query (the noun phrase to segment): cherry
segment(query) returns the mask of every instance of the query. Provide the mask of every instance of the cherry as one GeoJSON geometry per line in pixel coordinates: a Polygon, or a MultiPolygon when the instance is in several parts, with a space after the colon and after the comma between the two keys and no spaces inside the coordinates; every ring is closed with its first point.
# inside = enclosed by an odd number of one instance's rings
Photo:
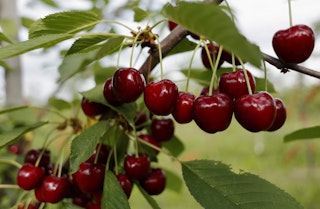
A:
{"type": "Polygon", "coordinates": [[[38,209],[40,206],[40,202],[31,202],[33,203],[29,203],[27,206],[27,208],[25,204],[20,204],[18,207],[18,209],[38,209]]]}
{"type": "MultiPolygon", "coordinates": [[[[211,60],[213,64],[214,65],[216,59],[219,51],[219,47],[218,45],[214,45],[210,43],[209,43],[207,44],[206,44],[208,48],[210,54],[211,60]],[[214,52],[213,50],[214,47],[214,52]]],[[[209,58],[205,49],[205,47],[202,47],[201,52],[201,59],[203,64],[206,68],[210,70],[212,69],[210,63],[209,58]]],[[[218,66],[218,68],[223,64],[224,60],[220,58],[218,66]]]]}
{"type": "Polygon", "coordinates": [[[100,115],[104,113],[108,110],[108,107],[100,103],[94,102],[87,99],[83,97],[81,102],[81,106],[83,113],[89,117],[94,117],[98,115],[100,115]]]}
{"type": "Polygon", "coordinates": [[[26,154],[24,159],[24,163],[29,163],[33,165],[35,165],[37,161],[40,156],[41,155],[41,158],[39,162],[39,167],[47,167],[47,166],[50,162],[50,155],[51,155],[49,150],[46,150],[42,151],[42,149],[30,149],[26,154]],[[43,152],[42,155],[41,154],[41,152],[43,152]]]}
{"type": "Polygon", "coordinates": [[[116,96],[113,90],[112,83],[112,78],[108,78],[105,82],[103,88],[103,93],[104,97],[108,103],[114,106],[120,106],[122,104],[116,96]]]}
{"type": "MultiPolygon", "coordinates": [[[[140,134],[138,137],[144,141],[145,141],[159,148],[161,147],[161,145],[152,135],[144,134],[140,134]]],[[[160,152],[158,150],[154,149],[153,149],[156,155],[157,154],[160,152]]]]}
{"type": "Polygon", "coordinates": [[[157,115],[161,115],[163,116],[168,115],[173,111],[178,95],[178,88],[175,83],[167,79],[165,79],[158,82],[152,82],[148,83],[145,89],[144,94],[144,101],[147,107],[153,114],[157,115]]]}
{"type": "Polygon", "coordinates": [[[85,208],[88,203],[92,200],[92,194],[88,193],[81,193],[73,197],[72,198],[72,203],[75,205],[85,208]]]}
{"type": "MultiPolygon", "coordinates": [[[[221,59],[231,64],[233,64],[232,59],[232,54],[227,51],[224,49],[222,50],[221,59]]],[[[241,63],[239,59],[235,57],[234,60],[234,64],[236,65],[240,65],[241,63]]]]}
{"type": "Polygon", "coordinates": [[[276,107],[275,102],[272,96],[267,92],[263,91],[252,94],[244,95],[235,100],[234,105],[234,111],[236,120],[238,121],[240,125],[249,131],[253,132],[257,132],[261,131],[266,130],[271,127],[274,121],[276,114],[276,107]]]}
{"type": "Polygon", "coordinates": [[[43,167],[37,167],[31,164],[27,163],[28,164],[24,164],[19,170],[17,176],[17,185],[21,188],[25,190],[31,190],[39,186],[44,178],[45,176],[45,171],[43,167]]]}
{"type": "Polygon", "coordinates": [[[199,128],[208,133],[213,133],[225,130],[230,125],[233,113],[233,103],[231,98],[226,94],[218,91],[214,91],[214,93],[210,96],[201,95],[194,100],[193,109],[193,116],[194,120],[199,127],[199,128]]]}
{"type": "Polygon", "coordinates": [[[143,76],[139,71],[133,68],[120,68],[114,72],[112,79],[112,87],[115,94],[119,101],[125,103],[129,103],[135,101],[143,92],[145,88],[146,84],[145,78],[143,76]]]}
{"type": "Polygon", "coordinates": [[[124,169],[129,178],[135,180],[139,180],[144,178],[148,175],[150,167],[150,159],[148,155],[144,153],[139,153],[139,155],[137,157],[135,154],[129,155],[126,156],[124,162],[124,169]]]}
{"type": "Polygon", "coordinates": [[[272,42],[273,48],[278,57],[285,62],[290,63],[295,63],[295,64],[303,62],[309,58],[314,48],[315,40],[314,34],[311,28],[305,25],[296,25],[284,30],[280,30],[275,33],[273,37],[272,42]]]}
{"type": "MultiPolygon", "coordinates": [[[[249,94],[244,72],[243,70],[237,70],[233,72],[230,72],[222,73],[219,79],[219,90],[227,94],[232,98],[237,98],[243,95],[248,94],[249,94]]],[[[250,85],[252,92],[254,92],[256,87],[255,83],[255,79],[252,75],[248,70],[246,70],[249,80],[250,85]]]]}
{"type": "Polygon", "coordinates": [[[157,168],[153,168],[147,177],[141,181],[140,182],[141,185],[149,195],[157,195],[163,192],[165,188],[166,184],[166,177],[165,172],[161,169],[157,168]]]}
{"type": "Polygon", "coordinates": [[[86,209],[101,209],[101,207],[100,203],[89,203],[86,205],[86,209]]]}
{"type": "Polygon", "coordinates": [[[177,122],[181,124],[183,124],[191,122],[193,118],[192,113],[192,108],[195,97],[193,94],[185,92],[179,92],[178,98],[176,104],[172,113],[172,115],[177,122]]]}
{"type": "Polygon", "coordinates": [[[128,198],[130,197],[132,189],[132,183],[128,176],[125,174],[119,174],[117,175],[116,176],[116,177],[120,185],[127,197],[128,198]]]}
{"type": "Polygon", "coordinates": [[[90,162],[84,162],[80,164],[79,168],[76,172],[72,174],[73,180],[82,192],[92,192],[90,193],[97,191],[102,188],[104,177],[105,169],[105,165],[101,163],[94,164],[90,162]]]}
{"type": "Polygon", "coordinates": [[[173,137],[174,133],[174,124],[172,119],[170,118],[162,118],[160,119],[156,118],[152,120],[151,125],[151,132],[153,137],[159,142],[167,141],[171,139],[173,137]]]}
{"type": "Polygon", "coordinates": [[[139,131],[143,129],[146,125],[147,121],[148,121],[146,112],[142,111],[137,111],[134,118],[135,126],[136,130],[139,131]]]}
{"type": "Polygon", "coordinates": [[[282,127],[286,120],[286,110],[285,106],[283,102],[280,98],[274,98],[275,103],[276,107],[276,116],[274,121],[271,127],[266,130],[269,131],[274,131],[280,129],[282,127]]]}
{"type": "Polygon", "coordinates": [[[45,178],[42,182],[41,186],[35,189],[35,195],[38,201],[43,202],[56,203],[60,201],[64,198],[65,198],[69,191],[70,183],[69,179],[66,177],[58,177],[51,175],[49,175],[45,177],[45,178]]]}
{"type": "MultiPolygon", "coordinates": [[[[207,96],[209,96],[209,91],[210,87],[206,86],[207,87],[203,87],[200,93],[200,95],[207,96]]],[[[213,94],[213,92],[217,91],[215,90],[213,88],[211,93],[213,94]]]]}
{"type": "Polygon", "coordinates": [[[107,145],[103,144],[97,144],[93,154],[91,155],[87,161],[87,162],[92,163],[94,163],[97,153],[99,152],[97,162],[98,163],[106,164],[109,153],[109,147],[107,145]],[[99,149],[100,146],[100,151],[99,149]]]}
{"type": "Polygon", "coordinates": [[[11,153],[15,155],[21,155],[23,152],[23,147],[18,143],[15,143],[11,144],[7,146],[7,150],[11,153]]]}

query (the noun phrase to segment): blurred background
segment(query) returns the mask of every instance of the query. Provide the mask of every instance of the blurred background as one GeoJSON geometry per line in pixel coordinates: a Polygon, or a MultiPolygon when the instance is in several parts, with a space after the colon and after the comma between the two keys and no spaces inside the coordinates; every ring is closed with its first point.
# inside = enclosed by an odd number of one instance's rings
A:
{"type": "MultiPolygon", "coordinates": [[[[273,95],[281,98],[286,104],[288,115],[287,123],[278,132],[271,132],[251,133],[245,130],[233,120],[232,124],[226,131],[212,135],[199,130],[194,123],[183,125],[176,125],[176,134],[183,142],[185,149],[180,158],[181,160],[204,159],[212,159],[221,161],[232,166],[236,172],[243,170],[256,174],[277,185],[296,198],[307,209],[320,209],[320,159],[319,152],[320,144],[319,139],[314,139],[284,143],[282,138],[287,134],[301,128],[319,125],[320,109],[320,80],[291,71],[284,74],[274,67],[267,64],[267,72],[268,78],[273,84],[276,90],[273,95]]],[[[66,41],[53,48],[33,51],[18,57],[12,62],[19,65],[14,72],[9,70],[9,66],[0,65],[0,106],[29,104],[36,105],[44,105],[53,94],[59,98],[69,101],[79,97],[78,92],[90,89],[95,86],[94,74],[89,70],[70,80],[62,86],[56,83],[59,74],[57,69],[62,60],[61,52],[70,46],[71,42],[66,41]]],[[[155,13],[159,11],[165,3],[171,1],[159,0],[115,1],[93,0],[0,0],[0,30],[15,37],[20,41],[27,40],[28,36],[28,28],[33,21],[52,13],[74,9],[81,10],[95,9],[102,13],[105,19],[116,19],[135,28],[139,26],[145,26],[146,22],[133,23],[133,14],[127,9],[128,5],[135,4],[144,9],[155,13]],[[5,3],[12,2],[16,9],[9,12],[2,10],[5,3]]],[[[241,2],[234,0],[227,1],[234,12],[239,30],[251,41],[257,44],[263,52],[275,56],[271,44],[272,36],[277,30],[289,28],[288,5],[286,0],[273,0],[265,1],[243,0],[241,2]]],[[[319,44],[320,2],[312,0],[292,0],[293,24],[305,24],[314,29],[316,36],[316,44],[312,57],[301,65],[315,70],[319,70],[320,50],[319,44]]],[[[190,195],[185,186],[179,181],[169,179],[170,188],[159,196],[155,197],[162,208],[185,208],[186,203],[195,208],[201,208],[190,195]]],[[[192,57],[191,52],[165,58],[163,64],[166,75],[179,82],[181,76],[178,71],[187,68],[189,64],[185,62],[186,57],[192,57]]],[[[134,192],[130,200],[132,208],[148,208],[148,205],[138,192],[134,192]]],[[[161,161],[177,175],[181,176],[180,167],[165,156],[160,155],[161,161]]],[[[6,205],[11,201],[12,191],[0,192],[0,204],[6,205]]],[[[156,29],[162,39],[170,32],[165,23],[156,29]]],[[[148,53],[143,51],[135,64],[137,68],[142,64],[148,53]]],[[[199,51],[192,67],[203,68],[200,58],[199,51]]],[[[247,65],[254,75],[263,77],[262,71],[251,66],[247,65]]],[[[128,62],[130,51],[123,51],[122,62],[128,62]]],[[[113,58],[105,58],[104,65],[111,65],[115,62],[113,58]]],[[[197,94],[201,86],[194,84],[191,89],[197,94]]],[[[108,25],[103,25],[101,29],[106,31],[110,29],[108,25]]],[[[120,33],[125,32],[115,26],[116,31],[120,33]]],[[[4,167],[0,165],[0,172],[5,173],[4,167]]],[[[161,16],[154,16],[154,20],[159,20],[161,16]]],[[[0,178],[0,184],[5,180],[0,178]]],[[[157,74],[157,67],[153,73],[157,74]]],[[[2,155],[7,153],[2,150],[2,155]]]]}

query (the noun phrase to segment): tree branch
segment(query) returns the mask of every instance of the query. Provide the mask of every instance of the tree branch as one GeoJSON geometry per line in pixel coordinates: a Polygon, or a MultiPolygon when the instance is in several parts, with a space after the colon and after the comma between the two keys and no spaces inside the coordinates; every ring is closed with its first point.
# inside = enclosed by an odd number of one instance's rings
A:
{"type": "Polygon", "coordinates": [[[280,60],[267,54],[263,53],[262,52],[262,56],[265,61],[272,65],[281,70],[290,69],[297,72],[314,77],[320,79],[320,72],[304,67],[300,65],[287,63],[283,62],[280,60]]]}

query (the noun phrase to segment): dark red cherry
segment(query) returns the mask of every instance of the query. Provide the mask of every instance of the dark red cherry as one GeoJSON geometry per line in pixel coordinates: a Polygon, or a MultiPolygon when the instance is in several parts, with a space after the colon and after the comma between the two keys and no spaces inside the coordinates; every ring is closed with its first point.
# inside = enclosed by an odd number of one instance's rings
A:
{"type": "Polygon", "coordinates": [[[41,186],[36,188],[35,191],[35,195],[38,201],[42,202],[55,203],[56,203],[60,201],[64,198],[65,198],[69,191],[70,183],[69,179],[66,177],[58,177],[51,175],[45,177],[45,178],[42,182],[41,186]]]}
{"type": "Polygon", "coordinates": [[[156,168],[154,169],[152,169],[152,170],[146,178],[140,181],[141,186],[143,187],[146,192],[150,195],[156,195],[160,194],[164,191],[166,184],[166,177],[165,173],[162,169],[156,168]]]}
{"type": "Polygon", "coordinates": [[[178,88],[175,83],[167,79],[165,79],[158,82],[152,82],[148,83],[145,89],[144,94],[144,101],[147,107],[153,114],[157,115],[161,115],[163,116],[171,114],[173,110],[177,100],[178,96],[178,88]]]}
{"type": "Polygon", "coordinates": [[[103,94],[106,101],[110,104],[114,106],[118,106],[122,104],[116,96],[113,90],[112,83],[112,78],[109,78],[105,81],[103,89],[103,94]]]}
{"type": "Polygon", "coordinates": [[[37,167],[31,164],[27,163],[28,164],[24,164],[18,171],[17,178],[17,185],[21,188],[25,190],[31,190],[39,186],[41,183],[45,176],[45,171],[43,167],[37,167]]]}
{"type": "Polygon", "coordinates": [[[134,154],[126,156],[124,162],[124,169],[129,178],[135,180],[139,180],[144,178],[148,175],[150,167],[150,159],[148,155],[144,153],[139,153],[138,157],[134,154]]]}
{"type": "Polygon", "coordinates": [[[79,168],[76,172],[72,174],[73,180],[82,192],[89,192],[91,193],[97,191],[101,189],[103,184],[105,171],[105,165],[100,163],[95,164],[88,162],[84,162],[80,164],[79,168]]]}
{"type": "Polygon", "coordinates": [[[137,69],[131,68],[120,68],[114,72],[112,79],[112,88],[116,96],[119,100],[121,102],[125,103],[129,103],[134,101],[138,99],[145,89],[146,83],[144,76],[137,69]]]}
{"type": "Polygon", "coordinates": [[[15,143],[11,144],[7,146],[7,150],[11,153],[15,155],[21,155],[23,153],[23,149],[22,145],[21,145],[18,143],[15,143]]]}
{"type": "Polygon", "coordinates": [[[193,107],[193,118],[199,128],[208,133],[213,133],[217,132],[222,131],[228,128],[231,122],[232,117],[233,113],[233,103],[231,98],[226,94],[220,92],[214,91],[214,93],[210,96],[199,95],[194,102],[193,107]]]}
{"type": "Polygon", "coordinates": [[[135,117],[134,116],[135,127],[137,131],[139,131],[143,129],[147,124],[146,124],[148,120],[147,113],[144,111],[137,111],[135,117]]]}
{"type": "Polygon", "coordinates": [[[179,93],[172,115],[174,118],[178,123],[183,124],[191,122],[193,118],[192,112],[192,108],[195,97],[193,94],[186,92],[179,92],[179,93]]]}
{"type": "Polygon", "coordinates": [[[132,183],[128,176],[125,174],[119,174],[117,175],[116,176],[116,177],[120,185],[127,197],[128,198],[130,197],[132,189],[132,183]]]}
{"type": "Polygon", "coordinates": [[[50,162],[50,155],[51,155],[49,150],[37,149],[30,149],[26,154],[24,159],[24,163],[29,163],[33,165],[35,165],[39,157],[40,158],[41,158],[39,162],[38,167],[47,167],[47,166],[50,162]]]}
{"type": "Polygon", "coordinates": [[[95,203],[91,202],[86,205],[86,209],[101,209],[101,204],[99,203],[95,203]]]}
{"type": "Polygon", "coordinates": [[[276,113],[276,107],[275,102],[272,96],[267,92],[261,91],[263,92],[259,92],[252,94],[248,95],[244,95],[235,100],[234,105],[234,109],[235,117],[241,126],[248,130],[248,131],[255,132],[263,131],[269,129],[272,125],[275,119],[276,113]]]}
{"type": "Polygon", "coordinates": [[[287,114],[286,113],[286,108],[283,101],[279,98],[274,98],[275,103],[276,107],[276,116],[274,121],[271,127],[267,129],[269,130],[267,131],[275,131],[281,128],[283,125],[285,123],[287,114]]]}
{"type": "MultiPolygon", "coordinates": [[[[172,31],[178,24],[172,21],[168,21],[168,26],[170,31],[172,31]]],[[[196,34],[189,31],[188,32],[194,39],[199,40],[200,38],[200,36],[196,34]]]]}
{"type": "Polygon", "coordinates": [[[172,119],[170,118],[154,118],[151,123],[151,133],[154,138],[159,142],[167,141],[171,139],[173,137],[174,133],[174,123],[172,119]]]}
{"type": "MultiPolygon", "coordinates": [[[[140,134],[138,137],[144,141],[149,143],[156,147],[161,148],[161,144],[151,135],[145,134],[140,134]]],[[[154,149],[153,149],[156,155],[157,154],[160,152],[158,150],[154,149]]]]}
{"type": "Polygon", "coordinates": [[[97,144],[93,154],[91,155],[87,161],[87,162],[94,163],[97,153],[98,155],[97,163],[99,163],[106,164],[108,157],[110,148],[107,145],[103,144],[97,144]]]}
{"type": "Polygon", "coordinates": [[[94,117],[98,115],[100,115],[104,113],[108,110],[108,107],[100,103],[94,102],[87,99],[83,97],[81,103],[81,107],[85,115],[87,115],[89,117],[94,117]]]}
{"type": "Polygon", "coordinates": [[[21,204],[17,207],[19,208],[17,209],[38,209],[40,206],[40,202],[32,202],[27,205],[23,204],[21,204]]]}
{"type": "MultiPolygon", "coordinates": [[[[222,73],[219,79],[219,90],[227,94],[232,98],[237,98],[243,95],[248,94],[249,94],[247,83],[245,77],[244,71],[242,70],[237,70],[233,72],[230,72],[222,73]]],[[[248,76],[249,81],[252,92],[255,92],[256,82],[255,84],[255,79],[251,73],[249,72],[251,71],[246,70],[246,72],[248,76]]]]}
{"type": "Polygon", "coordinates": [[[287,29],[278,31],[274,34],[272,42],[273,48],[278,57],[285,62],[290,63],[295,63],[295,64],[303,62],[309,58],[314,48],[315,43],[315,39],[313,30],[309,27],[305,25],[296,25],[287,29]]]}
{"type": "MultiPolygon", "coordinates": [[[[215,61],[217,60],[217,56],[219,51],[219,47],[218,45],[214,45],[214,48],[213,45],[211,43],[207,43],[209,44],[206,44],[208,48],[213,66],[215,65],[215,61]]],[[[205,47],[202,47],[201,52],[201,59],[203,64],[206,68],[210,70],[212,69],[210,64],[209,57],[207,54],[207,50],[206,52],[205,47]]],[[[224,60],[220,58],[218,66],[218,68],[223,64],[224,60]]]]}

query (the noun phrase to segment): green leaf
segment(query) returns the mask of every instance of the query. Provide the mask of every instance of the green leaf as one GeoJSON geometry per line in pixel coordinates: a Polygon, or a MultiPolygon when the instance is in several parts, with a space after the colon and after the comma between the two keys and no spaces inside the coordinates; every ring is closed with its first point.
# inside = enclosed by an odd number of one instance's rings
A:
{"type": "Polygon", "coordinates": [[[9,38],[9,37],[4,34],[5,33],[0,32],[0,42],[3,41],[8,43],[12,43],[11,44],[15,42],[9,38]]]}
{"type": "Polygon", "coordinates": [[[88,11],[68,11],[56,13],[49,15],[44,18],[37,21],[33,23],[29,31],[29,38],[33,38],[45,35],[52,34],[63,34],[65,33],[70,34],[74,34],[80,31],[87,30],[91,28],[97,24],[101,21],[101,17],[100,17],[95,13],[88,11]]]}
{"type": "Polygon", "coordinates": [[[86,49],[91,48],[95,45],[107,39],[107,37],[105,36],[99,35],[101,36],[97,36],[82,38],[80,38],[76,40],[67,52],[66,55],[70,55],[76,53],[78,53],[86,49]]]}
{"type": "Polygon", "coordinates": [[[7,145],[14,141],[19,139],[21,137],[26,133],[38,128],[48,123],[49,122],[37,122],[37,123],[30,125],[14,128],[14,129],[0,134],[0,148],[2,148],[7,145]]]}
{"type": "Polygon", "coordinates": [[[84,131],[79,135],[73,139],[71,146],[70,161],[71,173],[73,173],[78,169],[80,164],[86,160],[91,156],[95,149],[96,145],[100,140],[102,136],[106,133],[108,129],[107,125],[107,121],[99,121],[99,122],[93,125],[84,131]]]}
{"type": "Polygon", "coordinates": [[[32,50],[40,48],[44,48],[52,46],[62,41],[72,38],[73,36],[69,34],[54,34],[50,35],[46,35],[25,41],[10,45],[0,48],[0,60],[11,57],[19,55],[32,50]]]}
{"type": "Polygon", "coordinates": [[[113,53],[119,49],[123,40],[123,37],[115,37],[117,38],[112,38],[107,41],[107,42],[95,49],[89,52],[72,54],[68,56],[64,57],[62,64],[60,65],[58,70],[60,74],[60,78],[57,81],[62,82],[68,79],[77,73],[83,70],[88,65],[96,60],[100,59],[109,54],[113,53]]]}
{"type": "Polygon", "coordinates": [[[52,107],[53,107],[58,110],[62,110],[71,108],[71,104],[69,102],[62,99],[54,98],[56,97],[52,97],[50,98],[49,99],[48,104],[52,107]]]}
{"type": "MultiPolygon", "coordinates": [[[[262,78],[255,77],[256,83],[256,91],[264,91],[266,90],[265,87],[265,80],[266,79],[262,78]]],[[[267,91],[270,93],[275,93],[276,91],[273,84],[268,80],[267,79],[267,91]]]]}
{"type": "Polygon", "coordinates": [[[30,28],[31,26],[35,21],[32,19],[26,17],[22,17],[21,20],[22,25],[27,28],[30,28]]]}
{"type": "Polygon", "coordinates": [[[95,83],[97,84],[101,84],[105,82],[106,80],[107,79],[112,77],[114,73],[117,69],[117,67],[116,66],[108,67],[103,67],[99,62],[95,62],[92,66],[92,69],[94,72],[95,83]]]}
{"type": "Polygon", "coordinates": [[[121,187],[115,175],[110,170],[106,170],[104,184],[103,188],[104,188],[103,192],[103,196],[101,206],[102,209],[130,209],[127,196],[126,196],[121,187]]]}
{"type": "Polygon", "coordinates": [[[180,191],[183,185],[183,182],[181,177],[174,172],[170,170],[163,168],[162,169],[164,170],[166,177],[167,181],[166,185],[166,189],[169,189],[173,191],[178,192],[180,191]]]}
{"type": "Polygon", "coordinates": [[[235,55],[249,62],[254,65],[259,67],[261,64],[261,53],[258,47],[247,40],[239,31],[234,23],[229,16],[223,10],[223,9],[214,3],[209,4],[201,2],[180,2],[175,6],[168,3],[163,7],[162,14],[166,17],[175,22],[179,24],[190,31],[199,35],[205,36],[206,38],[216,42],[223,46],[227,50],[231,52],[235,53],[235,55]]]}
{"type": "Polygon", "coordinates": [[[58,8],[58,6],[56,2],[52,0],[40,0],[45,4],[55,8],[58,8]]]}
{"type": "Polygon", "coordinates": [[[99,85],[88,91],[80,93],[84,96],[84,97],[91,101],[103,104],[107,106],[117,112],[123,116],[132,127],[134,126],[134,119],[136,112],[137,107],[136,103],[132,102],[133,103],[127,103],[120,106],[113,106],[107,103],[107,102],[104,97],[102,92],[103,86],[101,86],[99,85]]]}
{"type": "Polygon", "coordinates": [[[151,207],[153,209],[161,209],[156,201],[138,184],[135,185],[139,188],[139,189],[141,193],[147,201],[151,207]]]}
{"type": "Polygon", "coordinates": [[[291,133],[286,135],[284,138],[284,142],[288,142],[302,139],[306,140],[307,139],[311,139],[320,138],[320,126],[313,126],[315,127],[310,127],[297,130],[291,133]]]}
{"type": "Polygon", "coordinates": [[[135,22],[139,22],[143,20],[147,17],[148,17],[148,13],[144,10],[138,7],[134,7],[133,9],[134,13],[134,20],[135,22]]]}
{"type": "Polygon", "coordinates": [[[255,175],[247,173],[239,173],[239,174],[232,172],[230,167],[220,162],[207,160],[194,160],[196,161],[183,162],[182,167],[183,177],[190,192],[199,203],[206,209],[258,209],[272,209],[276,208],[297,209],[302,209],[303,207],[292,197],[281,189],[261,178],[255,175]]]}
{"type": "Polygon", "coordinates": [[[170,52],[167,56],[168,56],[180,53],[189,51],[194,50],[195,50],[195,49],[197,45],[197,44],[193,42],[188,40],[189,39],[184,39],[178,43],[170,52]]]}
{"type": "Polygon", "coordinates": [[[170,140],[162,143],[162,146],[168,150],[169,150],[172,155],[176,157],[180,155],[184,150],[185,149],[184,145],[181,141],[177,136],[173,136],[170,140]]]}

